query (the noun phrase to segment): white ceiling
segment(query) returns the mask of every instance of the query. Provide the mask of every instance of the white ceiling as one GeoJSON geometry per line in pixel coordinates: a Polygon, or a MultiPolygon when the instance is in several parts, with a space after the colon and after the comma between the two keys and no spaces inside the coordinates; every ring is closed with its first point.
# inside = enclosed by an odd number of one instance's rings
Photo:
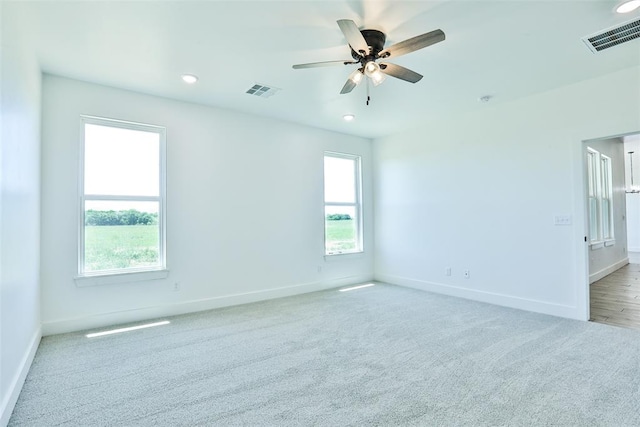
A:
{"type": "MultiPolygon", "coordinates": [[[[593,55],[581,41],[582,37],[640,16],[640,10],[623,16],[613,12],[615,0],[551,1],[500,1],[466,0],[430,1],[366,0],[319,1],[234,1],[4,2],[3,27],[27,29],[44,72],[160,96],[238,110],[365,137],[385,136],[430,118],[483,108],[640,64],[640,38],[593,55]],[[345,96],[338,93],[355,65],[294,70],[292,64],[350,58],[349,49],[337,25],[337,19],[352,19],[362,28],[382,29],[387,35],[387,45],[440,28],[445,32],[447,40],[391,61],[425,75],[419,83],[413,84],[391,78],[371,90],[372,104],[365,106],[365,84],[345,96]],[[268,100],[244,93],[256,82],[283,89],[268,100]],[[183,83],[178,76],[187,72],[199,75],[200,81],[191,87],[183,83]],[[341,117],[348,112],[356,115],[356,121],[347,124],[341,117]],[[494,96],[488,105],[477,102],[482,95],[494,96]]],[[[3,34],[3,40],[10,40],[10,34],[3,34]]]]}

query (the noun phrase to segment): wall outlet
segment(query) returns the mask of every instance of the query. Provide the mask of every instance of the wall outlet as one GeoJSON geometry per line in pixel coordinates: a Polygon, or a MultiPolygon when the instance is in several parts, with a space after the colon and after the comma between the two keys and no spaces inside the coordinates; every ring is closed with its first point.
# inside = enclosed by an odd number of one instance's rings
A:
{"type": "Polygon", "coordinates": [[[470,277],[470,271],[468,270],[464,270],[464,278],[469,279],[470,277]]]}
{"type": "Polygon", "coordinates": [[[317,271],[318,273],[322,273],[322,266],[317,266],[317,271]]]}
{"type": "Polygon", "coordinates": [[[445,270],[445,275],[447,276],[451,276],[452,272],[452,271],[451,267],[447,267],[445,270]]]}
{"type": "Polygon", "coordinates": [[[179,282],[175,282],[173,286],[172,291],[177,292],[180,290],[180,284],[179,282]]]}

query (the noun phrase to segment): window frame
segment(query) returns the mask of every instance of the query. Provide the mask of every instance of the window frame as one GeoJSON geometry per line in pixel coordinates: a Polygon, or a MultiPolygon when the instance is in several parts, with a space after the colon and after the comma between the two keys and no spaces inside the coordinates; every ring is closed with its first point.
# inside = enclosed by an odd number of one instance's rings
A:
{"type": "Polygon", "coordinates": [[[325,257],[343,256],[364,253],[363,225],[362,180],[362,156],[353,154],[331,151],[325,151],[323,157],[323,239],[324,247],[323,251],[325,257]],[[356,246],[355,250],[331,252],[327,252],[326,213],[326,208],[331,206],[340,207],[350,207],[354,208],[356,217],[355,222],[356,227],[355,234],[355,240],[356,246]],[[354,187],[355,202],[327,202],[325,190],[326,184],[326,178],[324,165],[326,157],[330,157],[350,160],[354,161],[354,187]]]}
{"type": "Polygon", "coordinates": [[[589,224],[589,243],[592,250],[599,249],[606,246],[611,246],[615,244],[613,189],[613,167],[611,158],[590,147],[587,147],[587,209],[589,224]],[[592,201],[595,201],[595,210],[591,209],[592,201]],[[592,212],[595,212],[596,218],[592,218],[592,212]],[[595,230],[595,235],[591,232],[595,230]]]}
{"type": "Polygon", "coordinates": [[[168,275],[166,256],[166,128],[161,126],[87,115],[81,115],[79,161],[78,206],[78,251],[76,285],[81,286],[87,286],[162,278],[168,275]],[[85,205],[87,201],[113,201],[158,202],[158,224],[159,240],[158,265],[146,267],[111,269],[112,270],[85,271],[85,205]],[[158,196],[148,196],[85,194],[84,188],[85,182],[85,130],[87,124],[116,128],[155,133],[159,135],[159,191],[158,196]]]}
{"type": "Polygon", "coordinates": [[[611,158],[603,154],[600,154],[601,189],[601,211],[602,235],[602,240],[607,241],[613,240],[615,237],[614,233],[613,214],[613,200],[612,177],[612,162],[611,158]],[[607,211],[605,217],[605,210],[607,211]]]}
{"type": "Polygon", "coordinates": [[[587,153],[588,197],[589,240],[591,244],[596,244],[602,240],[600,240],[601,232],[601,217],[599,193],[599,152],[587,146],[587,153]],[[595,217],[594,219],[590,213],[595,212],[595,217]],[[595,203],[595,209],[592,209],[592,203],[595,203]],[[591,232],[595,230],[595,234],[591,232]]]}

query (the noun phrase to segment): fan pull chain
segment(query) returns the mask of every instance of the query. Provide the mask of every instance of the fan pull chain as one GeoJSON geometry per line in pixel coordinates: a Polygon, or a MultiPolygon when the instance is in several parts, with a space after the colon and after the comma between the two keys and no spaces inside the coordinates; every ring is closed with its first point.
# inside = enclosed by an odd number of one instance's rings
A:
{"type": "Polygon", "coordinates": [[[370,83],[368,79],[366,79],[366,86],[367,96],[366,105],[368,106],[370,102],[370,83]]]}

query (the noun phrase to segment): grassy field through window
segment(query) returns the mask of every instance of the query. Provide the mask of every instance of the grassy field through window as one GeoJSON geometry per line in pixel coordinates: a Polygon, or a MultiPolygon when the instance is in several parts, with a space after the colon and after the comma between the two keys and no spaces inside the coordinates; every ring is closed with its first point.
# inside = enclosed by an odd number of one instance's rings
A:
{"type": "Polygon", "coordinates": [[[97,271],[130,268],[136,268],[160,265],[159,256],[159,229],[157,225],[126,225],[122,226],[85,226],[85,261],[86,271],[97,271]]]}
{"type": "Polygon", "coordinates": [[[326,220],[326,225],[325,229],[326,235],[325,240],[327,253],[346,252],[355,250],[356,246],[356,237],[354,219],[350,219],[348,220],[326,220]]]}
{"type": "MultiPolygon", "coordinates": [[[[157,225],[120,225],[116,226],[85,226],[85,264],[88,271],[97,271],[146,267],[159,265],[159,230],[157,225]]],[[[353,220],[327,220],[326,225],[326,241],[328,252],[342,252],[354,250],[356,246],[355,237],[355,226],[353,220]]]]}

